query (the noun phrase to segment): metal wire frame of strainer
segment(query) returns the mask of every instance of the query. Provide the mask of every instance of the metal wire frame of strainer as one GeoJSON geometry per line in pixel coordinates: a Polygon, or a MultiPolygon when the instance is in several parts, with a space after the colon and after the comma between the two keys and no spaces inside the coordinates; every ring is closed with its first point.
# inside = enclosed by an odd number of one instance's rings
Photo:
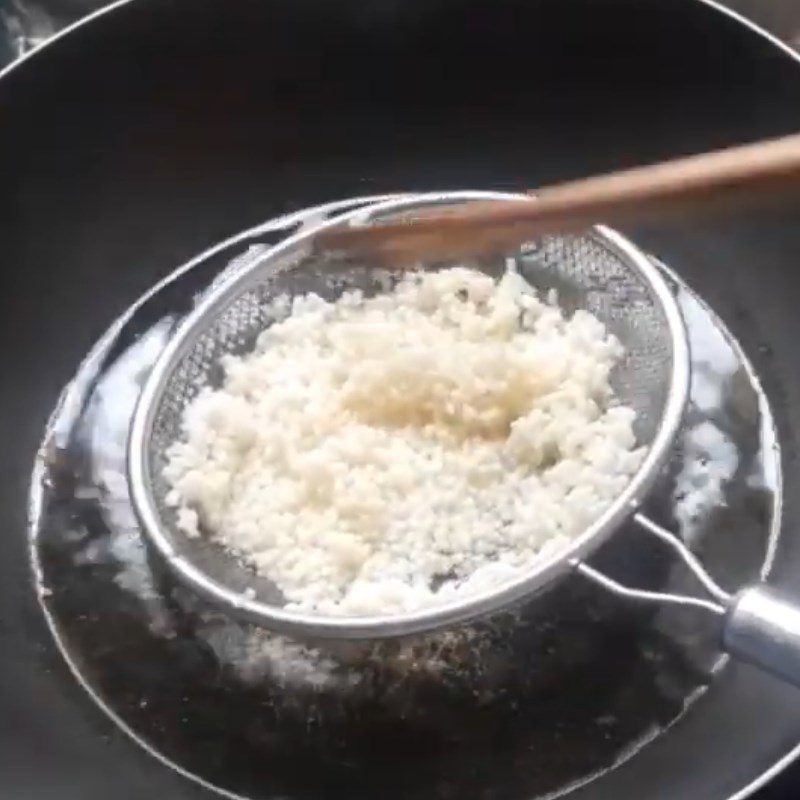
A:
{"type": "MultiPolygon", "coordinates": [[[[635,430],[639,444],[647,449],[645,459],[625,490],[566,550],[537,564],[526,573],[491,590],[407,614],[370,617],[338,617],[298,613],[284,608],[281,594],[271,582],[252,573],[241,561],[210,540],[188,538],[177,528],[175,514],[165,500],[170,488],[162,475],[168,447],[181,436],[181,415],[203,386],[220,385],[222,356],[250,351],[258,334],[271,323],[275,297],[314,292],[332,300],[351,287],[374,293],[386,290],[387,273],[314,255],[314,233],[333,225],[362,224],[411,215],[418,209],[473,199],[530,199],[522,196],[480,192],[457,192],[389,200],[334,219],[312,230],[301,231],[266,253],[255,265],[214,286],[182,323],[154,367],[144,387],[131,428],[129,462],[132,501],[148,537],[180,581],[234,615],[276,630],[299,636],[354,639],[391,637],[434,629],[498,611],[546,587],[577,567],[596,580],[604,579],[582,562],[640,507],[665,461],[682,417],[689,385],[689,356],[685,329],[673,295],[650,260],[622,236],[603,228],[569,237],[547,237],[523,248],[512,257],[520,273],[539,290],[557,289],[560,304],[568,311],[587,308],[619,338],[627,352],[611,378],[618,399],[638,412],[635,430]]],[[[506,267],[506,257],[480,263],[485,272],[499,276],[506,267]]]]}

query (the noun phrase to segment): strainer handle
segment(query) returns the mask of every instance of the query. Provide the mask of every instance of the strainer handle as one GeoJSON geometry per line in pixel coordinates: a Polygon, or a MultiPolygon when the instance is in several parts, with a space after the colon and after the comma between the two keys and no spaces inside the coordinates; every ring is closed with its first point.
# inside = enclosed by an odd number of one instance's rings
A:
{"type": "Polygon", "coordinates": [[[800,688],[800,601],[793,601],[778,591],[763,584],[752,586],[732,596],[717,584],[690,550],[677,536],[641,514],[635,514],[634,520],[640,528],[672,548],[705,589],[708,599],[686,595],[644,590],[623,585],[581,561],[571,562],[578,573],[620,597],[635,601],[691,607],[715,614],[722,620],[722,645],[728,653],[800,688]]]}
{"type": "Polygon", "coordinates": [[[758,667],[800,688],[800,605],[774,589],[763,585],[757,585],[743,591],[733,598],[727,613],[723,630],[723,646],[732,656],[758,667]]]}

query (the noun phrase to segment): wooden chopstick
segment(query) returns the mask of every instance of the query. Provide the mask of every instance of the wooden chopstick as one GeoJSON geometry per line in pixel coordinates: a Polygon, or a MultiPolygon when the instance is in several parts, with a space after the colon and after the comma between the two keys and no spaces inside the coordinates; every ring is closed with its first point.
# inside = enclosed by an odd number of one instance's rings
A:
{"type": "Polygon", "coordinates": [[[800,138],[799,134],[538,189],[531,202],[509,201],[485,201],[464,203],[454,207],[417,212],[413,219],[402,222],[332,229],[319,235],[316,246],[323,250],[373,257],[382,263],[402,263],[508,251],[542,235],[580,231],[596,224],[622,224],[704,214],[788,191],[800,191],[800,138]]]}

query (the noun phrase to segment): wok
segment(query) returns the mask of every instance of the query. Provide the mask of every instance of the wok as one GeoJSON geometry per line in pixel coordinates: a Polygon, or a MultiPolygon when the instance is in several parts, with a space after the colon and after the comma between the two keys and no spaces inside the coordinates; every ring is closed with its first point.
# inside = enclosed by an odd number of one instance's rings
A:
{"type": "MultiPolygon", "coordinates": [[[[98,335],[141,293],[176,266],[231,234],[282,213],[334,199],[398,191],[473,188],[512,190],[800,130],[800,63],[790,52],[713,5],[693,0],[429,0],[265,2],[258,0],[141,0],[119,3],[17,65],[0,79],[0,230],[6,286],[0,320],[5,370],[0,424],[6,449],[2,467],[0,561],[0,677],[0,774],[8,796],[138,798],[154,792],[180,799],[211,795],[147,757],[92,706],[71,679],[50,640],[32,592],[25,534],[27,489],[34,452],[58,394],[98,335]]],[[[751,210],[711,223],[631,229],[624,233],[675,269],[716,309],[753,359],[776,413],[784,458],[786,490],[782,538],[771,582],[788,591],[800,589],[797,440],[800,423],[800,317],[797,313],[800,202],[751,210]]],[[[574,792],[574,798],[743,798],[787,764],[800,737],[800,694],[742,665],[729,665],[679,721],[619,767],[574,792]]],[[[300,796],[329,797],[349,786],[339,773],[332,783],[302,781],[300,796]]],[[[474,787],[476,797],[514,797],[507,775],[474,787]]],[[[792,776],[763,797],[794,796],[792,776]]],[[[431,797],[446,796],[441,787],[422,786],[431,797]]]]}

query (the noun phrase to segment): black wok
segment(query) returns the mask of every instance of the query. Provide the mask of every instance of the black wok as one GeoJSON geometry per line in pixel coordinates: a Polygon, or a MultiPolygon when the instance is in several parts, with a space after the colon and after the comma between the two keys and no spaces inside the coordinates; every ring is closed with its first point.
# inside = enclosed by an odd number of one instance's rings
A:
{"type": "MultiPolygon", "coordinates": [[[[407,190],[474,188],[517,189],[800,129],[800,62],[777,44],[700,0],[428,0],[266,2],[259,0],[140,0],[121,4],[39,52],[0,77],[0,238],[6,284],[0,321],[4,369],[0,422],[5,448],[1,486],[3,535],[0,539],[0,781],[7,797],[201,797],[207,792],[175,775],[141,752],[88,703],[55,654],[31,590],[25,535],[27,485],[35,448],[60,389],[97,336],[135,297],[178,264],[233,233],[282,212],[348,196],[407,190]]],[[[785,460],[786,500],[783,535],[773,581],[788,590],[800,591],[797,438],[800,425],[799,313],[800,203],[745,213],[714,223],[626,231],[636,241],[669,263],[712,304],[752,356],[777,414],[785,460]]],[[[730,665],[678,723],[613,772],[575,792],[575,799],[739,798],[788,758],[800,738],[800,694],[742,665],[730,665]]],[[[339,773],[331,783],[302,781],[306,797],[334,797],[349,785],[339,773]]],[[[476,797],[510,797],[505,774],[474,788],[476,797]]],[[[796,772],[762,797],[793,797],[799,791],[796,772]]],[[[419,785],[415,796],[446,797],[440,787],[419,785]]]]}

